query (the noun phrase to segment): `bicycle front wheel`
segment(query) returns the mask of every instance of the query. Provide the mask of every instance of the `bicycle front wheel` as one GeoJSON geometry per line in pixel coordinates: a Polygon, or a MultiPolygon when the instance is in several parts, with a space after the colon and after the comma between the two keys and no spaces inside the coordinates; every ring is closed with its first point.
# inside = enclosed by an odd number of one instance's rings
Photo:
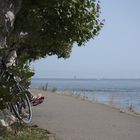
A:
{"type": "Polygon", "coordinates": [[[27,124],[31,122],[32,118],[32,111],[31,104],[29,100],[28,95],[25,93],[27,92],[23,93],[22,94],[22,95],[16,99],[16,101],[11,103],[12,108],[17,118],[22,121],[22,122],[27,124]]]}

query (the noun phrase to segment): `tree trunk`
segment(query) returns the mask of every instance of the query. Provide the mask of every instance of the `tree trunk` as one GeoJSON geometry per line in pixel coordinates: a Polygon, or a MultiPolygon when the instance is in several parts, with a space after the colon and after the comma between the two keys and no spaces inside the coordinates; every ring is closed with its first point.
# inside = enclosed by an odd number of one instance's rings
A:
{"type": "Polygon", "coordinates": [[[12,30],[14,27],[14,23],[16,15],[20,9],[22,1],[23,0],[0,0],[0,48],[3,48],[6,44],[6,40],[8,35],[12,30]]]}

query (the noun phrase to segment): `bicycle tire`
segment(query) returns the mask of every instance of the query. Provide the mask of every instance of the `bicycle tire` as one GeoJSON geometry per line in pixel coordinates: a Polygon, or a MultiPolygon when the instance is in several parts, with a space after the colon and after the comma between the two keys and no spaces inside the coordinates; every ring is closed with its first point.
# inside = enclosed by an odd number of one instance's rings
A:
{"type": "Polygon", "coordinates": [[[29,100],[28,96],[25,92],[24,94],[23,92],[22,97],[18,97],[17,101],[18,99],[18,101],[11,103],[11,106],[14,112],[14,113],[19,120],[26,124],[30,123],[32,119],[32,111],[31,104],[29,100]],[[28,112],[23,112],[22,109],[24,108],[25,110],[25,106],[26,107],[28,112]],[[28,116],[26,116],[22,113],[28,113],[28,116]],[[26,102],[26,105],[25,104],[26,102]]]}

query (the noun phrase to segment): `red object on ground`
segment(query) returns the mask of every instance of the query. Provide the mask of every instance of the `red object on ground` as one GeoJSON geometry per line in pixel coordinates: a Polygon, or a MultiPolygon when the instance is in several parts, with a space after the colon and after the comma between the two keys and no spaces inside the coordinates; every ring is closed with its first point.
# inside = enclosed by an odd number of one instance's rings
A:
{"type": "Polygon", "coordinates": [[[37,105],[42,103],[44,100],[45,99],[44,96],[37,96],[32,102],[33,107],[34,106],[38,106],[37,105]]]}

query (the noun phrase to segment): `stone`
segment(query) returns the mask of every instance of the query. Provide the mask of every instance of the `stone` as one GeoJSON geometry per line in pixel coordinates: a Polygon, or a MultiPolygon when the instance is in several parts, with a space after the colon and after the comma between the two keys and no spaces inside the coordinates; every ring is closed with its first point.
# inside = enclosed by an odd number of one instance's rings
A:
{"type": "Polygon", "coordinates": [[[4,111],[0,111],[0,127],[3,126],[4,127],[8,127],[12,124],[17,121],[17,118],[13,116],[11,112],[7,109],[2,110],[4,111]]]}

